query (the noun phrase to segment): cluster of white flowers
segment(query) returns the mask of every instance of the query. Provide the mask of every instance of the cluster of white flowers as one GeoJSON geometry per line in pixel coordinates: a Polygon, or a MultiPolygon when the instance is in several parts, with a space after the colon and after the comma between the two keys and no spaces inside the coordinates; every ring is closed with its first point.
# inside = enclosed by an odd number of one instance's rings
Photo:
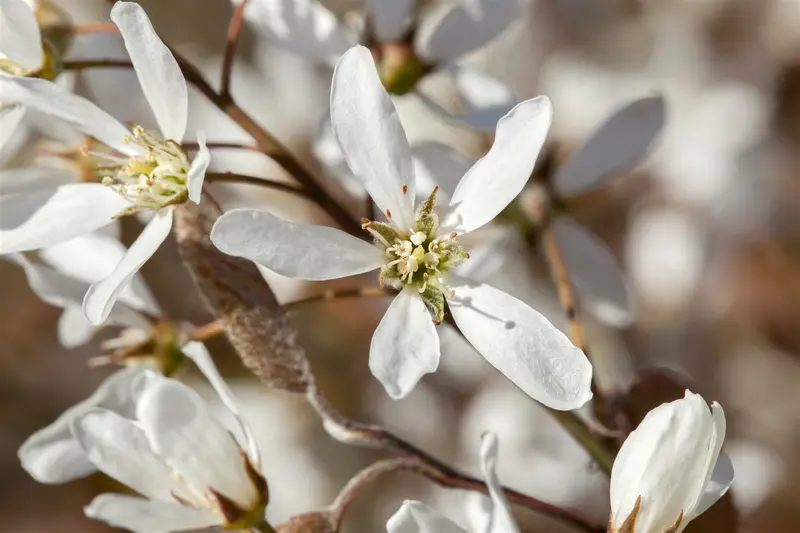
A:
{"type": "MultiPolygon", "coordinates": [[[[117,1],[110,11],[160,130],[125,126],[91,102],[40,74],[49,59],[36,19],[34,2],[0,0],[0,150],[30,114],[89,136],[81,154],[86,164],[80,174],[57,167],[33,166],[0,169],[0,253],[23,268],[34,291],[47,303],[62,308],[58,337],[67,348],[89,342],[99,325],[123,327],[120,335],[103,343],[107,361],[128,365],[107,378],[96,393],[29,438],[18,452],[24,468],[41,483],[63,483],[101,470],[141,495],[102,494],[88,505],[86,515],[134,531],[178,531],[215,526],[227,529],[270,528],[263,515],[270,498],[257,447],[232,395],[202,344],[190,340],[183,325],[168,320],[137,273],[172,231],[174,210],[186,202],[199,203],[210,158],[203,132],[197,132],[197,152],[191,158],[183,144],[188,120],[187,83],[172,52],[157,36],[144,10],[134,2],[117,1]],[[201,369],[237,423],[230,431],[190,387],[168,376],[182,364],[185,355],[201,369]],[[130,215],[151,216],[137,240],[126,250],[116,236],[116,219],[130,215]]],[[[322,281],[378,271],[380,286],[397,294],[371,338],[369,368],[391,398],[401,399],[440,364],[439,326],[450,319],[483,357],[527,395],[554,410],[577,410],[592,398],[592,367],[584,352],[537,310],[491,284],[503,274],[496,268],[479,271],[474,265],[503,256],[491,238],[476,245],[475,235],[497,226],[496,218],[521,194],[533,172],[553,118],[552,102],[545,96],[520,101],[495,81],[456,63],[456,59],[495,38],[516,15],[517,0],[466,0],[452,4],[437,17],[413,23],[411,0],[374,0],[359,28],[345,26],[315,0],[250,0],[244,16],[256,28],[295,51],[334,66],[329,114],[333,135],[350,172],[379,208],[378,220],[362,219],[363,239],[329,227],[301,225],[262,210],[232,209],[218,218],[209,237],[218,249],[294,279],[322,281]],[[440,144],[411,147],[390,96],[416,90],[421,77],[438,68],[452,74],[467,109],[456,117],[481,130],[494,132],[492,148],[474,163],[440,144]]],[[[685,398],[653,409],[620,448],[611,476],[611,531],[619,533],[676,533],[720,498],[731,484],[734,470],[721,450],[726,424],[721,407],[687,391],[685,398]]],[[[639,161],[664,123],[664,101],[656,96],[635,101],[614,113],[556,174],[551,193],[559,197],[583,193],[639,161]]],[[[554,221],[559,237],[580,245],[585,254],[565,254],[577,288],[589,308],[613,322],[625,322],[631,313],[623,276],[604,246],[574,222],[554,221]]],[[[475,531],[518,532],[497,474],[498,438],[486,433],[481,446],[482,468],[492,503],[481,506],[475,531]]],[[[391,533],[465,531],[421,502],[406,501],[386,525],[391,533]]],[[[447,113],[423,92],[424,101],[447,113]]]]}

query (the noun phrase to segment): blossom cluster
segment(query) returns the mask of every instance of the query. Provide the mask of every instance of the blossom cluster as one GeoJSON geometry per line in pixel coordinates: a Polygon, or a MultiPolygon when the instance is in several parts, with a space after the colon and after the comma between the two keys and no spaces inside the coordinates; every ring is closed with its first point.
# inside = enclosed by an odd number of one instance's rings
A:
{"type": "MultiPolygon", "coordinates": [[[[32,290],[46,303],[63,309],[57,333],[66,348],[88,343],[101,328],[118,332],[100,345],[105,354],[94,362],[122,365],[88,398],[30,437],[18,452],[24,469],[40,483],[63,483],[101,471],[139,494],[99,494],[85,509],[86,516],[133,531],[181,531],[207,527],[272,530],[265,517],[270,491],[256,442],[235,398],[191,325],[165,315],[138,272],[172,233],[177,211],[216,202],[203,186],[212,161],[205,133],[188,142],[189,102],[185,64],[161,41],[142,6],[118,0],[109,12],[158,127],[127,126],[59,80],[60,51],[44,36],[33,0],[0,0],[0,156],[30,127],[48,138],[47,126],[78,133],[79,143],[50,139],[64,149],[58,162],[0,160],[0,255],[23,268],[32,290]],[[229,427],[179,375],[183,366],[198,366],[235,422],[229,427]],[[120,244],[118,220],[139,217],[145,227],[129,248],[120,244]]],[[[315,0],[251,0],[242,6],[244,19],[258,32],[313,61],[332,66],[329,112],[325,119],[347,171],[343,179],[367,193],[374,213],[360,221],[361,234],[279,218],[272,205],[226,209],[207,236],[217,252],[239,258],[291,279],[323,281],[376,272],[377,285],[393,298],[371,338],[368,368],[391,399],[408,396],[424,376],[437,370],[441,358],[440,330],[454,327],[494,369],[531,399],[554,411],[576,411],[590,402],[596,389],[592,365],[584,350],[523,299],[495,287],[503,268],[483,268],[504,258],[497,237],[510,211],[523,202],[557,109],[546,96],[520,100],[500,82],[460,64],[461,57],[491,41],[511,23],[519,6],[517,0],[462,0],[434,17],[418,17],[411,0],[373,0],[362,18],[347,26],[315,0]],[[492,146],[475,162],[441,144],[411,145],[392,98],[413,92],[445,119],[492,134],[492,146]],[[463,110],[453,114],[423,90],[424,77],[444,72],[457,87],[463,110]]],[[[617,533],[677,533],[725,494],[733,479],[732,465],[721,449],[726,432],[723,409],[686,390],[685,397],[652,409],[619,449],[611,471],[609,531],[617,533]]],[[[627,322],[632,313],[624,276],[596,235],[557,212],[556,204],[568,196],[591,192],[608,178],[636,165],[665,122],[664,98],[651,94],[618,109],[572,154],[547,187],[549,215],[537,221],[561,238],[583,243],[586,256],[564,258],[586,310],[615,325],[627,322]]],[[[498,435],[485,433],[481,443],[481,466],[490,501],[476,506],[474,531],[513,532],[519,531],[495,468],[501,458],[498,435]]],[[[405,501],[386,524],[389,533],[465,530],[420,501],[405,501]]]]}

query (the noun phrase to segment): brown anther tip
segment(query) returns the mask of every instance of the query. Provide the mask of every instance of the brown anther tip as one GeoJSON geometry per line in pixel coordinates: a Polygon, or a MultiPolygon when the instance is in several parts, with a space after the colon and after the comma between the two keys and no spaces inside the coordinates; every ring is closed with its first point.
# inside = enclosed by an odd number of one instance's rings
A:
{"type": "Polygon", "coordinates": [[[434,187],[433,192],[434,193],[438,192],[439,188],[438,184],[437,186],[434,187]]]}
{"type": "Polygon", "coordinates": [[[457,235],[458,234],[454,231],[455,232],[450,232],[452,233],[448,236],[452,239],[456,237],[457,235]]]}
{"type": "Polygon", "coordinates": [[[361,220],[362,225],[367,225],[371,224],[371,221],[368,219],[364,217],[362,217],[361,220]]]}
{"type": "Polygon", "coordinates": [[[386,208],[385,213],[388,219],[391,219],[392,217],[391,212],[388,208],[387,210],[386,208]]]}
{"type": "Polygon", "coordinates": [[[405,184],[403,184],[402,187],[402,192],[405,196],[408,192],[408,186],[405,184]]]}
{"type": "Polygon", "coordinates": [[[451,290],[449,294],[452,299],[455,295],[455,290],[451,290]]]}

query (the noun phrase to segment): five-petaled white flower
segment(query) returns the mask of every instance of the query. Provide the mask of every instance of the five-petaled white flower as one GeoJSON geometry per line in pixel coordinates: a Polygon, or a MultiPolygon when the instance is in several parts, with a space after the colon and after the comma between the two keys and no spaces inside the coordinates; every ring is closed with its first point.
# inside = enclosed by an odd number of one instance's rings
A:
{"type": "Polygon", "coordinates": [[[370,352],[370,369],[394,399],[409,394],[422,375],[436,370],[441,352],[435,325],[443,320],[445,301],[464,336],[492,364],[530,396],[555,409],[574,409],[590,399],[591,366],[584,354],[540,314],[517,299],[490,286],[458,276],[451,270],[470,257],[458,238],[490,222],[521,191],[531,173],[553,116],[548,98],[540,97],[519,104],[499,122],[493,148],[464,175],[441,217],[436,206],[436,189],[415,209],[416,182],[409,146],[390,99],[379,80],[370,51],[359,45],[344,54],[336,68],[332,84],[331,111],[334,130],[349,165],[385,215],[389,222],[364,221],[363,227],[374,237],[376,246],[331,228],[297,225],[262,211],[240,209],[224,214],[215,224],[210,238],[222,252],[244,257],[286,276],[311,280],[329,280],[379,269],[382,284],[400,290],[373,336],[370,352]]]}
{"type": "MultiPolygon", "coordinates": [[[[432,109],[446,118],[458,120],[483,131],[493,131],[496,123],[518,100],[513,92],[501,82],[477,70],[458,63],[458,59],[483,46],[503,32],[519,12],[519,0],[460,0],[427,12],[417,20],[418,3],[413,0],[370,0],[364,28],[360,31],[343,23],[318,0],[250,0],[245,10],[245,18],[258,32],[289,50],[318,63],[331,66],[352,46],[361,43],[371,47],[380,66],[379,70],[385,86],[391,93],[402,94],[413,91],[432,109]],[[437,69],[445,73],[452,79],[460,109],[450,112],[417,83],[423,75],[437,69]]],[[[242,0],[231,0],[236,5],[242,0]]]]}
{"type": "Polygon", "coordinates": [[[118,494],[100,494],[85,510],[87,516],[134,531],[179,531],[216,526],[232,529],[244,529],[263,520],[268,494],[266,482],[260,471],[260,458],[251,430],[241,416],[232,392],[222,379],[202,344],[191,342],[183,350],[201,369],[236,421],[236,437],[219,419],[195,391],[180,382],[140,367],[122,369],[108,378],[92,397],[66,411],[57,421],[30,437],[18,452],[23,466],[37,480],[48,483],[62,483],[99,470],[139,493],[142,497],[118,494]]]}
{"type": "Polygon", "coordinates": [[[702,397],[687,390],[683,399],[663,404],[649,412],[636,430],[629,435],[620,450],[612,469],[610,492],[611,508],[610,531],[630,533],[680,533],[690,521],[705,511],[725,494],[733,480],[733,468],[729,458],[720,452],[725,435],[726,425],[723,409],[715,401],[710,409],[702,397]]]}
{"type": "Polygon", "coordinates": [[[0,196],[0,253],[5,254],[42,248],[66,241],[109,224],[117,217],[142,211],[155,211],[155,215],[110,275],[92,286],[86,295],[83,308],[88,319],[95,324],[102,323],[108,316],[119,293],[169,234],[172,224],[174,205],[188,201],[199,202],[203,180],[210,160],[203,133],[198,133],[199,152],[191,162],[180,144],[186,130],[188,107],[186,82],[176,61],[167,47],[160,41],[142,8],[132,2],[116,2],[110,15],[119,28],[145,95],[160,126],[160,134],[135,125],[131,131],[92,103],[46,80],[0,75],[0,100],[22,105],[70,125],[102,142],[109,149],[91,151],[101,183],[66,184],[49,190],[0,196]]]}
{"type": "MultiPolygon", "coordinates": [[[[519,530],[512,515],[506,498],[496,472],[498,449],[497,435],[487,432],[482,438],[481,447],[481,466],[488,489],[491,501],[488,506],[476,504],[470,511],[475,523],[471,531],[490,533],[518,533],[519,530]]],[[[465,533],[469,531],[419,501],[406,501],[387,523],[387,533],[465,533]]]]}

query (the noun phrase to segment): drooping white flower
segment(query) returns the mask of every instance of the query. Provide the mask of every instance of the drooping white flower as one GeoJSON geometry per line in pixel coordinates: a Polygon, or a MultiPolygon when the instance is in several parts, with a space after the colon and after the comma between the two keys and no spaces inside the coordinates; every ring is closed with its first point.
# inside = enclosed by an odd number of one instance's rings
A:
{"type": "Polygon", "coordinates": [[[47,247],[95,230],[108,224],[116,217],[147,210],[155,211],[153,218],[110,275],[92,286],[85,297],[84,310],[91,323],[100,324],[107,318],[119,293],[164,240],[171,230],[174,205],[188,201],[198,202],[210,158],[203,133],[198,133],[199,152],[191,162],[180,144],[186,131],[188,102],[186,82],[175,59],[155,33],[149,20],[140,5],[130,2],[116,2],[110,15],[120,30],[144,93],[160,127],[160,134],[137,126],[131,131],[92,103],[44,80],[0,75],[0,100],[19,104],[66,123],[95,138],[110,150],[92,152],[99,162],[97,170],[103,182],[70,184],[32,193],[0,196],[0,253],[4,254],[47,247]]]}
{"type": "Polygon", "coordinates": [[[518,533],[519,530],[513,518],[506,498],[496,472],[498,449],[498,443],[496,435],[492,433],[487,433],[482,436],[481,449],[481,466],[489,491],[491,502],[487,507],[479,506],[470,510],[475,522],[469,530],[462,527],[419,501],[406,501],[387,523],[387,533],[465,533],[471,531],[478,533],[518,533]]]}
{"type": "Polygon", "coordinates": [[[62,483],[99,470],[138,492],[142,497],[117,494],[101,494],[86,509],[87,516],[134,531],[178,531],[215,526],[231,529],[243,529],[261,520],[267,500],[266,482],[260,472],[260,459],[250,428],[241,417],[235,398],[219,374],[202,344],[192,342],[183,347],[205,375],[235,419],[234,433],[219,420],[196,392],[184,384],[140,367],[123,369],[109,377],[92,397],[66,411],[57,421],[30,437],[18,452],[23,466],[37,480],[48,483],[62,483]]]}
{"type": "MultiPolygon", "coordinates": [[[[261,35],[314,62],[332,66],[353,45],[360,43],[371,45],[381,66],[381,74],[389,89],[400,94],[410,91],[425,71],[439,69],[451,78],[459,100],[460,111],[455,113],[448,111],[425,92],[417,93],[433,110],[447,118],[454,118],[482,131],[493,131],[498,119],[513,107],[518,98],[499,81],[457,62],[465,55],[483,46],[501,33],[518,13],[518,0],[459,0],[423,16],[417,21],[413,42],[409,42],[412,23],[416,17],[416,2],[409,0],[371,0],[364,30],[360,31],[339,21],[336,16],[317,0],[251,0],[245,8],[245,18],[261,35]]],[[[241,0],[231,0],[237,5],[241,0]]]]}
{"type": "MultiPolygon", "coordinates": [[[[662,129],[665,119],[665,102],[662,96],[648,96],[630,102],[614,111],[570,156],[558,170],[553,181],[554,192],[562,199],[587,193],[629,170],[639,163],[662,129]]],[[[611,325],[624,326],[631,322],[633,312],[627,282],[614,255],[596,235],[568,217],[558,217],[551,223],[571,279],[584,307],[599,319],[611,325]]]]}
{"type": "Polygon", "coordinates": [[[729,459],[721,450],[726,428],[725,416],[721,406],[715,402],[710,409],[702,397],[687,390],[683,399],[663,404],[649,412],[636,430],[631,433],[623,444],[613,466],[610,486],[611,514],[610,531],[624,531],[628,533],[680,533],[690,521],[700,515],[723,496],[733,481],[734,472],[729,459]]]}
{"type": "Polygon", "coordinates": [[[244,257],[286,276],[311,280],[328,280],[380,269],[381,283],[400,290],[374,334],[370,350],[370,369],[394,399],[408,395],[421,376],[437,369],[440,351],[435,325],[443,320],[445,300],[460,330],[480,354],[530,396],[555,409],[575,409],[590,399],[591,366],[583,353],[540,314],[509,294],[455,274],[452,270],[470,256],[459,239],[491,221],[522,189],[532,170],[551,121],[552,111],[548,98],[540,97],[521,103],[500,121],[493,148],[463,176],[441,216],[436,207],[436,189],[415,210],[417,184],[408,143],[391,101],[380,82],[369,50],[357,45],[342,57],[334,74],[331,102],[333,128],[349,164],[389,222],[364,221],[363,226],[377,242],[374,246],[333,228],[296,225],[262,211],[239,209],[222,215],[213,228],[211,238],[220,251],[244,257]]]}

